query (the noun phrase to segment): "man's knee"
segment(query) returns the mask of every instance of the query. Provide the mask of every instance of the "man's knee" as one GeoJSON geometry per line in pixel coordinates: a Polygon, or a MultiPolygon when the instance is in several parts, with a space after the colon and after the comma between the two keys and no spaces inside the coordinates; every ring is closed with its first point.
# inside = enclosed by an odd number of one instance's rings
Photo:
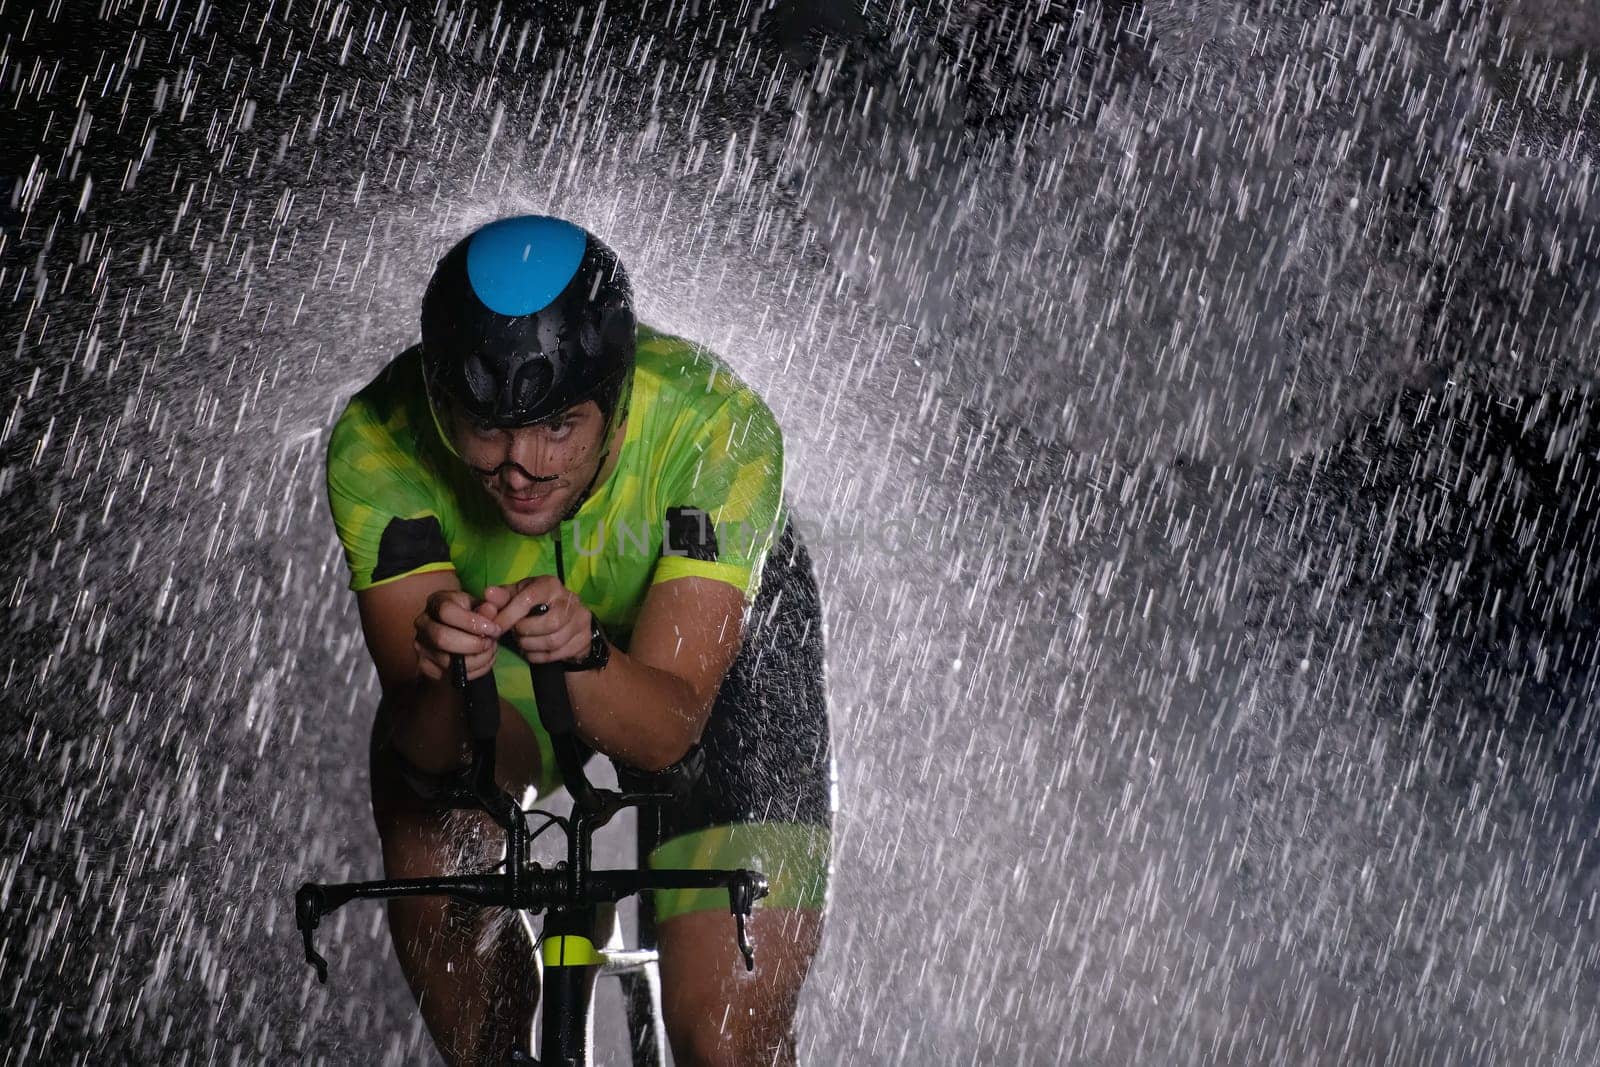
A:
{"type": "MultiPolygon", "coordinates": [[[[382,823],[387,815],[400,814],[438,813],[452,809],[443,799],[448,792],[461,789],[467,763],[448,774],[420,767],[401,753],[394,742],[392,719],[381,703],[374,718],[369,747],[374,814],[382,823]]],[[[542,773],[538,739],[520,713],[502,701],[500,726],[496,738],[495,780],[500,787],[518,798],[538,785],[542,773]]]]}
{"type": "Polygon", "coordinates": [[[709,1010],[689,1018],[679,1017],[673,1036],[674,1056],[686,1067],[747,1067],[751,1065],[784,1064],[792,1061],[793,1037],[792,1012],[774,1012],[765,1008],[737,1002],[704,1006],[709,1010]]]}
{"type": "Polygon", "coordinates": [[[409,766],[403,757],[385,742],[375,739],[371,752],[371,795],[374,818],[381,836],[387,839],[391,834],[406,832],[418,825],[442,825],[447,810],[436,802],[443,779],[436,781],[409,766]]]}
{"type": "Polygon", "coordinates": [[[750,921],[750,938],[758,946],[756,972],[746,973],[735,948],[733,919],[725,912],[691,912],[663,922],[660,933],[663,956],[663,1005],[676,1058],[684,1065],[759,1064],[791,1065],[794,1061],[793,1023],[801,988],[820,940],[821,914],[813,909],[758,909],[750,921]]]}
{"type": "Polygon", "coordinates": [[[438,792],[424,779],[420,781],[407,774],[397,753],[374,746],[372,762],[372,811],[383,853],[385,870],[389,877],[416,877],[457,874],[499,857],[504,841],[487,812],[454,808],[440,802],[438,792]]]}

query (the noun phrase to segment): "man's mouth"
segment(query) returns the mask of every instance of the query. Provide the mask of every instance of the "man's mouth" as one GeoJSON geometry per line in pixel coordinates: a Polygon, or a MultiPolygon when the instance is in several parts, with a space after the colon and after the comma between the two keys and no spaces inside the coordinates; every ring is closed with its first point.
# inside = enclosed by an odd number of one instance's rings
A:
{"type": "Polygon", "coordinates": [[[503,489],[500,494],[510,510],[527,512],[537,510],[553,496],[556,487],[552,486],[541,491],[529,493],[512,493],[503,489]]]}

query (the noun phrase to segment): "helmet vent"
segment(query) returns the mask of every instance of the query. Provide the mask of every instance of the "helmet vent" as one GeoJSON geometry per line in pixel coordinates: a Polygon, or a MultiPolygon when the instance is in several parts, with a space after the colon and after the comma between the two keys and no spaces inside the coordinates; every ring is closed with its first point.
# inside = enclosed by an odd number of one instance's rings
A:
{"type": "Polygon", "coordinates": [[[507,414],[529,410],[538,406],[540,402],[551,390],[555,377],[552,361],[548,358],[536,358],[523,363],[514,370],[508,381],[508,395],[500,406],[507,414]]]}

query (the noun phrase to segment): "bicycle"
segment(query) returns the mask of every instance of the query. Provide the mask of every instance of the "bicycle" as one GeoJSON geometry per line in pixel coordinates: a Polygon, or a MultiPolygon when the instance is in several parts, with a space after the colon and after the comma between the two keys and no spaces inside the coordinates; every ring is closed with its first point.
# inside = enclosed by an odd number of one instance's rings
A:
{"type": "Polygon", "coordinates": [[[647,870],[644,859],[654,842],[644,816],[681,797],[694,773],[691,760],[676,775],[640,775],[619,765],[619,784],[626,775],[656,786],[655,791],[627,792],[593,787],[583,770],[587,752],[578,737],[564,673],[558,664],[531,665],[534,692],[542,724],[551,738],[557,765],[574,804],[568,818],[535,809],[525,812],[493,778],[500,706],[492,672],[468,683],[463,657],[452,657],[452,682],[462,694],[472,757],[441,798],[451,807],[484,810],[506,834],[506,856],[500,866],[479,874],[332,884],[304,883],[296,893],[295,912],[307,959],[325,985],[329,965],[315,950],[313,933],[323,918],[352,900],[440,894],[472,905],[505,907],[547,916],[535,950],[543,969],[539,1055],[517,1048],[508,1062],[541,1067],[586,1067],[591,1061],[594,986],[599,976],[615,974],[622,980],[634,1067],[663,1067],[666,1048],[660,1014],[657,960],[650,933],[648,894],[656,890],[719,888],[728,890],[738,946],[748,971],[755,968],[745,923],[756,901],[768,894],[766,876],[751,870],[647,870]],[[641,809],[637,869],[593,870],[592,834],[629,806],[641,809]],[[641,949],[633,951],[611,949],[621,939],[613,905],[639,894],[641,949]],[[567,859],[547,868],[528,859],[529,844],[553,824],[567,835],[567,859]],[[594,943],[604,915],[610,932],[601,948],[594,943]],[[527,814],[545,815],[546,821],[530,835],[527,814]]]}

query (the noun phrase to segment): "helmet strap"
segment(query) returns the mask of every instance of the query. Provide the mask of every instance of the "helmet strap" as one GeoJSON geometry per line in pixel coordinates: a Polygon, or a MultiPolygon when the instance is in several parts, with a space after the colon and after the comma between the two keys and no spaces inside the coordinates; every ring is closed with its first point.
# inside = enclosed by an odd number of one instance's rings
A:
{"type": "Polygon", "coordinates": [[[600,440],[605,443],[605,451],[600,452],[600,461],[595,466],[595,473],[589,476],[589,484],[573,500],[573,504],[562,517],[562,523],[569,522],[589,499],[589,494],[594,492],[595,484],[600,478],[600,474],[611,457],[611,439],[626,421],[634,388],[634,376],[629,374],[619,390],[613,403],[610,414],[606,414],[605,429],[600,430],[600,440]]]}
{"type": "Polygon", "coordinates": [[[575,497],[574,501],[560,521],[564,523],[571,520],[589,498],[594,486],[610,457],[611,439],[620,424],[616,416],[620,413],[625,414],[625,410],[619,403],[608,417],[601,436],[606,446],[595,469],[583,491],[575,497]]]}
{"type": "Polygon", "coordinates": [[[441,403],[437,402],[425,379],[424,386],[425,402],[430,414],[432,423],[443,446],[454,457],[465,464],[465,460],[455,446],[445,423],[444,416],[441,411],[441,403]]]}
{"type": "Polygon", "coordinates": [[[632,397],[634,382],[634,371],[630,369],[619,384],[607,416],[601,439],[605,444],[605,450],[595,471],[584,491],[576,497],[574,503],[561,521],[569,521],[588,499],[599,476],[610,456],[611,440],[615,431],[626,419],[632,406],[632,397]]]}

